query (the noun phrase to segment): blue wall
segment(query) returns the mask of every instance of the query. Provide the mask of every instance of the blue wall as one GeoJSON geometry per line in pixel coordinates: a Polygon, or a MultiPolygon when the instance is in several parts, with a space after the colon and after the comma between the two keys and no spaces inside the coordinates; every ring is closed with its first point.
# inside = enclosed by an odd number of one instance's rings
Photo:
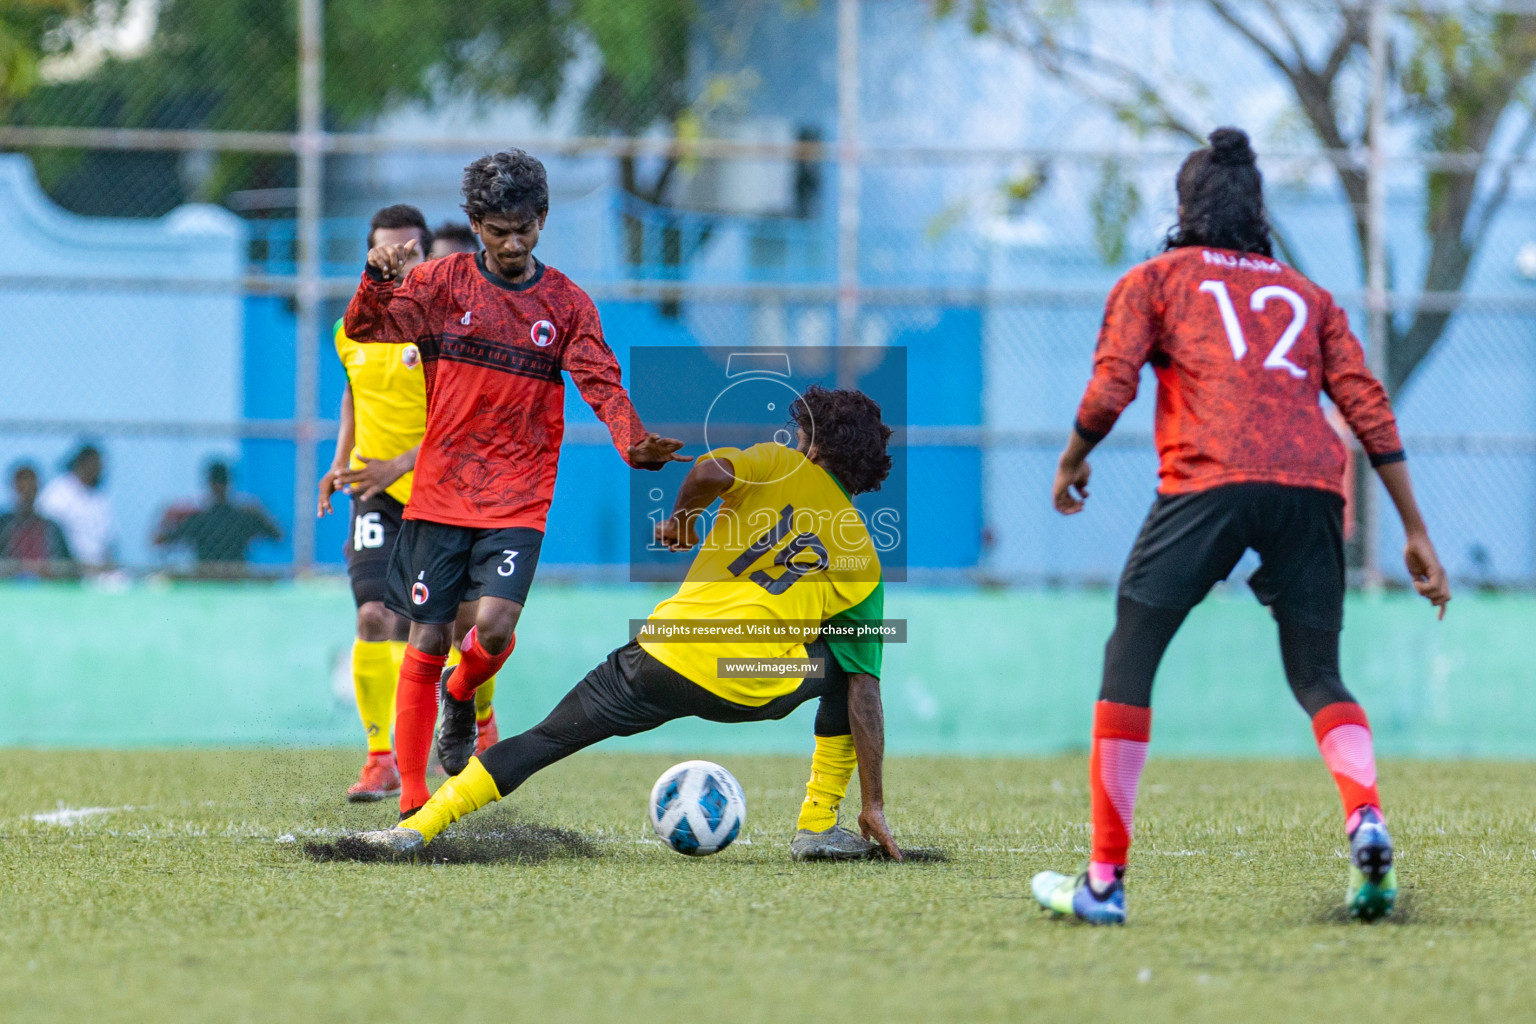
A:
{"type": "MultiPolygon", "coordinates": [[[[565,404],[568,429],[582,425],[601,431],[602,443],[581,443],[582,431],[564,447],[542,564],[546,566],[621,566],[627,563],[629,473],[605,439],[607,435],[574,386],[567,386],[565,404]]],[[[975,426],[981,423],[981,313],[974,309],[903,310],[892,326],[880,328],[885,344],[907,347],[909,391],[908,426],[975,426]]],[[[981,452],[969,447],[928,447],[910,451],[910,479],[924,485],[909,487],[906,499],[911,525],[908,565],[918,568],[975,566],[981,553],[981,452]]],[[[244,413],[252,419],[287,419],[294,413],[295,319],[287,299],[260,297],[246,300],[244,413]]],[[[627,373],[631,346],[711,344],[690,328],[690,316],[664,317],[655,303],[611,301],[599,304],[607,338],[627,373]]],[[[241,444],[241,488],[275,511],[287,537],[292,534],[293,444],[287,441],[248,438],[241,444]]],[[[328,321],[321,343],[321,414],[335,417],[346,376],[335,354],[328,321]]],[[[317,562],[339,566],[346,528],[344,502],[336,515],[321,521],[317,535],[317,562]]],[[[291,560],[290,544],[266,544],[252,556],[256,562],[281,563],[291,560]]],[[[329,464],[335,445],[325,441],[317,447],[320,470],[329,464]]],[[[739,304],[727,313],[749,319],[751,307],[739,304]]],[[[714,305],[711,315],[726,313],[714,305]]],[[[312,503],[299,511],[310,515],[312,503]]]]}

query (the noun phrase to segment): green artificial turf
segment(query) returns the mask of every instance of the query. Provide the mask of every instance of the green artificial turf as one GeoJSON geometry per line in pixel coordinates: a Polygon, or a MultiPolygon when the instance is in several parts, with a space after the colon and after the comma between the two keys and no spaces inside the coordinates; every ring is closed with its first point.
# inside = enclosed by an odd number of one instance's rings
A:
{"type": "Polygon", "coordinates": [[[1392,921],[1368,927],[1344,920],[1345,850],[1336,793],[1319,762],[1152,761],[1144,778],[1125,929],[1093,929],[1048,918],[1028,898],[1028,877],[1039,868],[1074,869],[1085,857],[1087,806],[1083,760],[896,760],[888,766],[889,819],[902,840],[947,851],[946,863],[794,865],[786,854],[807,766],[794,758],[728,757],[749,796],[744,839],[716,858],[681,858],[650,840],[643,809],[652,780],[677,757],[585,754],[536,777],[522,792],[456,826],[484,836],[518,836],[526,861],[439,865],[319,864],[303,856],[303,842],[392,821],[390,808],[342,803],[356,760],[343,752],[40,753],[0,752],[1,1002],[8,1018],[33,1021],[186,1020],[777,1022],[844,1020],[1382,1021],[1531,1019],[1536,1013],[1535,792],[1531,766],[1507,763],[1386,763],[1384,786],[1404,890],[1392,921]],[[59,808],[112,808],[63,826],[31,817],[59,808]]]}

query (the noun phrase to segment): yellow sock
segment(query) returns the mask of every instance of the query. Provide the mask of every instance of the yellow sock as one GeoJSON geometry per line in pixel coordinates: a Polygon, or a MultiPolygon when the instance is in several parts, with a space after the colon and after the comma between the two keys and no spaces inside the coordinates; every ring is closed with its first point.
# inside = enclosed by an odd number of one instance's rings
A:
{"type": "Polygon", "coordinates": [[[494,710],[492,704],[495,688],[496,677],[492,676],[478,687],[475,692],[476,718],[478,723],[484,723],[492,717],[494,710]]]}
{"type": "Polygon", "coordinates": [[[830,737],[816,736],[811,775],[806,787],[806,796],[800,812],[797,828],[812,831],[823,831],[837,825],[839,806],[846,792],[857,764],[852,735],[830,737]]]}
{"type": "Polygon", "coordinates": [[[408,645],[407,641],[390,640],[388,642],[391,659],[393,663],[395,672],[397,678],[404,661],[405,652],[408,645]]]}
{"type": "Polygon", "coordinates": [[[418,811],[400,823],[399,827],[417,830],[428,843],[456,820],[501,798],[492,778],[477,757],[472,757],[467,766],[459,775],[449,778],[418,811]]]}
{"type": "Polygon", "coordinates": [[[388,641],[364,641],[354,640],[352,651],[352,671],[358,711],[367,736],[368,749],[370,753],[390,752],[391,748],[391,729],[397,676],[388,641]]]}
{"type": "Polygon", "coordinates": [[[457,644],[451,644],[447,658],[446,667],[456,667],[462,660],[462,652],[457,644]]]}

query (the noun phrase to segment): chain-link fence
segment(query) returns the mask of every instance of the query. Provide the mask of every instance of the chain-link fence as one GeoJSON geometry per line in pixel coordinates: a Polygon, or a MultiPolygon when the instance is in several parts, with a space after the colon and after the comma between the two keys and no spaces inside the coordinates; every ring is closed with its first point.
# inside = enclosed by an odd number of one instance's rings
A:
{"type": "MultiPolygon", "coordinates": [[[[1094,584],[1113,579],[1155,488],[1150,382],[1096,457],[1093,498],[1085,515],[1066,521],[1049,510],[1050,475],[1088,373],[1103,297],[1120,273],[1155,250],[1174,216],[1173,173],[1195,138],[1219,124],[1240,123],[1256,136],[1281,252],[1340,298],[1393,390],[1426,516],[1453,573],[1490,586],[1536,585],[1536,177],[1526,159],[1536,128],[1521,99],[1536,60],[1536,14],[1523,8],[1185,0],[1104,0],[1075,4],[893,0],[629,0],[566,6],[511,0],[414,4],[395,15],[356,0],[296,0],[233,10],[212,0],[97,5],[39,38],[40,75],[29,91],[0,95],[0,293],[7,316],[0,338],[0,460],[15,491],[0,537],[6,569],[64,575],[94,567],[218,576],[340,570],[347,512],[315,517],[316,483],[332,458],[345,375],[331,333],[356,282],[374,209],[411,202],[435,225],[458,220],[458,176],[476,155],[517,144],[544,159],[551,178],[551,216],[538,253],[592,293],[622,363],[635,345],[906,347],[910,578],[1094,584]]],[[[570,388],[566,448],[544,555],[545,572],[621,577],[629,557],[626,477],[601,428],[570,388]]],[[[1400,536],[1373,484],[1358,487],[1351,552],[1360,574],[1394,577],[1400,536]]]]}

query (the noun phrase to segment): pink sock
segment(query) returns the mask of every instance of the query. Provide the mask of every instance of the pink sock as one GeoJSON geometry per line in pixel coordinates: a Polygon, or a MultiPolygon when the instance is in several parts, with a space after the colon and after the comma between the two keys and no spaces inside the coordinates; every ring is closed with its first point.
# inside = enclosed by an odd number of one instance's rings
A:
{"type": "Polygon", "coordinates": [[[1109,889],[1124,873],[1124,866],[1100,861],[1089,861],[1088,876],[1090,884],[1096,892],[1102,893],[1109,889]]]}

